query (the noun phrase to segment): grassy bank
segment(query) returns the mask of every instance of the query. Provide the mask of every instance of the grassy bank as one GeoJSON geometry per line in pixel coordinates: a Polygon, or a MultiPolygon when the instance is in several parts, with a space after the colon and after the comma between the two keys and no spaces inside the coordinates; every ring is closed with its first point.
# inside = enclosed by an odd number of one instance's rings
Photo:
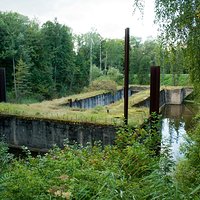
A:
{"type": "MultiPolygon", "coordinates": [[[[102,124],[122,125],[124,120],[123,117],[123,99],[115,103],[111,104],[107,106],[98,106],[91,109],[71,108],[64,105],[68,103],[69,99],[77,99],[77,100],[90,97],[95,95],[100,94],[105,91],[99,91],[97,92],[93,92],[75,95],[52,100],[53,101],[44,101],[40,103],[26,104],[20,104],[0,103],[0,113],[3,114],[15,115],[19,116],[36,118],[41,119],[52,119],[65,121],[88,122],[102,124]]],[[[130,125],[135,126],[139,125],[143,123],[144,119],[148,117],[148,108],[136,108],[132,107],[133,104],[148,97],[150,91],[146,90],[147,91],[142,91],[130,97],[129,104],[129,121],[130,125]]]]}
{"type": "Polygon", "coordinates": [[[0,148],[0,199],[5,200],[9,199],[16,200],[38,200],[61,199],[87,200],[96,199],[104,200],[111,199],[133,199],[140,200],[153,199],[158,200],[163,199],[170,200],[174,199],[178,200],[199,199],[200,191],[200,164],[199,135],[200,126],[192,133],[185,147],[185,153],[186,157],[176,165],[170,158],[170,148],[164,147],[158,158],[154,150],[156,146],[158,137],[157,133],[152,130],[146,129],[139,129],[134,132],[126,128],[118,130],[116,145],[112,147],[108,146],[103,149],[100,145],[90,146],[83,148],[77,145],[69,146],[66,142],[64,150],[56,147],[44,156],[32,157],[29,151],[25,149],[27,157],[20,159],[16,159],[7,153],[7,149],[5,145],[1,143],[0,148]]]}

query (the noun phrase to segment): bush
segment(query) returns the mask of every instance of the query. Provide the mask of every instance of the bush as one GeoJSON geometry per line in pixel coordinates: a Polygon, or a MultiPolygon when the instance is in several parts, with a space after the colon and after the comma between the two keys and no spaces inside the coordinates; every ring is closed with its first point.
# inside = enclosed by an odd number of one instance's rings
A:
{"type": "Polygon", "coordinates": [[[117,90],[117,86],[116,82],[115,82],[111,80],[108,80],[105,79],[101,80],[96,80],[91,83],[88,89],[89,89],[89,91],[104,90],[109,91],[107,92],[115,93],[117,90]]]}
{"type": "Polygon", "coordinates": [[[95,65],[93,65],[92,68],[91,73],[92,81],[97,79],[98,78],[103,75],[102,71],[95,65]]]}
{"type": "Polygon", "coordinates": [[[115,67],[110,67],[108,71],[107,70],[107,75],[111,81],[112,80],[115,81],[117,84],[122,85],[123,83],[123,74],[120,73],[119,69],[113,68],[115,67]]]}
{"type": "Polygon", "coordinates": [[[139,200],[154,199],[156,200],[163,199],[169,200],[174,199],[178,200],[199,199],[200,193],[200,161],[199,157],[200,153],[199,147],[200,143],[200,138],[199,134],[200,128],[200,124],[195,131],[185,148],[186,159],[180,162],[175,172],[175,177],[173,170],[174,165],[169,156],[170,149],[166,147],[163,148],[158,158],[152,148],[152,140],[149,145],[147,136],[154,131],[148,129],[139,129],[133,130],[127,127],[122,128],[117,132],[116,146],[105,146],[103,149],[101,145],[88,146],[83,148],[77,145],[70,145],[66,144],[62,150],[55,146],[48,154],[42,156],[32,157],[28,151],[27,157],[23,159],[13,159],[9,161],[5,159],[7,154],[5,146],[0,146],[1,160],[1,165],[6,162],[0,174],[0,199],[5,200],[9,199],[16,200],[29,200],[66,199],[87,199],[99,199],[103,200],[112,199],[141,199],[139,200]]]}

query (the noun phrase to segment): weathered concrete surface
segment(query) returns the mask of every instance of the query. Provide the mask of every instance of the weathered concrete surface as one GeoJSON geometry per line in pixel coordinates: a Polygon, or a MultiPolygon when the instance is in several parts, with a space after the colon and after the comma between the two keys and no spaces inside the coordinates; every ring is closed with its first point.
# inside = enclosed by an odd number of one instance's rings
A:
{"type": "MultiPolygon", "coordinates": [[[[165,105],[178,105],[182,104],[185,98],[193,92],[193,89],[189,88],[182,88],[178,89],[164,89],[160,91],[160,108],[161,108],[165,105]]],[[[147,98],[140,102],[132,106],[140,107],[141,106],[149,107],[150,105],[150,97],[147,97],[147,98]]]]}
{"type": "MultiPolygon", "coordinates": [[[[66,104],[65,104],[66,106],[75,107],[86,109],[95,108],[93,107],[99,106],[103,106],[108,105],[117,101],[123,98],[124,96],[124,90],[122,89],[120,90],[119,90],[115,93],[114,94],[110,93],[105,93],[94,96],[88,98],[76,100],[76,99],[73,101],[66,104]]],[[[129,89],[129,96],[138,91],[136,91],[129,89]]]]}
{"type": "MultiPolygon", "coordinates": [[[[86,98],[82,99],[76,99],[70,102],[70,100],[68,103],[64,104],[65,106],[76,107],[80,108],[87,109],[93,108],[97,106],[103,106],[108,105],[117,101],[124,98],[124,89],[121,89],[116,92],[112,94],[113,93],[106,93],[100,94],[86,98]]],[[[129,90],[129,94],[128,95],[130,96],[140,91],[144,90],[149,89],[149,86],[130,86],[129,90]]]]}
{"type": "Polygon", "coordinates": [[[9,116],[0,116],[0,137],[11,146],[14,147],[26,146],[30,148],[42,151],[46,151],[48,149],[52,148],[54,144],[58,145],[59,147],[63,147],[63,143],[67,138],[70,143],[76,142],[84,146],[88,143],[88,142],[92,144],[96,141],[101,141],[103,145],[113,144],[115,136],[116,128],[112,126],[108,126],[98,125],[87,123],[82,123],[62,122],[50,120],[42,120],[30,119],[28,118],[24,119],[19,117],[9,116]]]}
{"type": "Polygon", "coordinates": [[[165,104],[179,105],[183,103],[184,99],[190,94],[193,92],[193,89],[189,88],[182,88],[178,89],[169,89],[171,90],[165,89],[165,104]]]}
{"type": "MultiPolygon", "coordinates": [[[[31,148],[42,150],[46,150],[50,148],[56,143],[59,147],[63,147],[63,143],[66,138],[71,143],[74,141],[84,146],[88,142],[92,144],[96,141],[101,141],[105,145],[109,144],[113,144],[115,136],[116,128],[113,126],[100,125],[89,123],[65,122],[53,120],[42,120],[30,118],[26,118],[13,116],[0,116],[0,137],[4,139],[10,146],[19,147],[24,145],[31,148]]],[[[160,105],[161,107],[166,104],[181,104],[187,95],[192,92],[192,89],[189,90],[185,89],[180,89],[176,90],[162,90],[160,94],[160,105]]],[[[138,106],[149,106],[149,98],[148,98],[138,104],[138,106]]]]}

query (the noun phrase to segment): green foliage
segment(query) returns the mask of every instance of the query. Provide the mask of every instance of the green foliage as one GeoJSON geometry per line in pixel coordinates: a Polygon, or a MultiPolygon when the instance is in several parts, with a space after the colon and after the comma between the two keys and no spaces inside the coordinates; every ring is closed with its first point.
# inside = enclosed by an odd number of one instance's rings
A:
{"type": "MultiPolygon", "coordinates": [[[[191,85],[190,81],[189,74],[180,74],[177,78],[177,85],[182,86],[186,86],[191,85]]],[[[173,84],[173,75],[171,74],[165,74],[161,79],[161,85],[170,86],[174,85],[173,84]]]]}
{"type": "Polygon", "coordinates": [[[102,45],[102,61],[104,65],[104,71],[106,71],[110,68],[108,67],[113,67],[119,69],[120,72],[124,71],[123,70],[124,52],[124,41],[120,39],[105,39],[107,40],[103,40],[102,45]]]}
{"type": "Polygon", "coordinates": [[[90,74],[91,78],[92,81],[97,79],[104,74],[102,72],[97,66],[93,65],[91,71],[91,76],[90,74]]]}
{"type": "Polygon", "coordinates": [[[108,79],[102,79],[104,80],[99,79],[101,80],[96,80],[92,82],[89,86],[88,90],[90,91],[103,90],[110,91],[108,92],[115,93],[117,90],[117,86],[116,82],[113,81],[108,79]]]}
{"type": "Polygon", "coordinates": [[[108,75],[109,79],[114,81],[120,85],[124,84],[123,83],[123,74],[120,73],[119,69],[112,67],[111,66],[107,72],[107,77],[108,75]]]}
{"type": "Polygon", "coordinates": [[[2,176],[2,172],[6,171],[7,168],[10,161],[11,161],[12,157],[12,155],[8,153],[8,147],[4,142],[0,141],[0,177],[2,176]]]}
{"type": "Polygon", "coordinates": [[[24,63],[22,59],[20,59],[16,67],[16,83],[17,93],[17,97],[18,99],[30,94],[30,75],[28,66],[24,63]]]}
{"type": "Polygon", "coordinates": [[[66,142],[63,150],[55,147],[43,156],[32,157],[29,150],[25,149],[26,153],[25,159],[8,159],[7,148],[1,144],[0,149],[1,154],[0,161],[0,199],[4,200],[9,199],[15,200],[38,199],[44,200],[47,199],[142,199],[164,199],[168,200],[175,199],[180,200],[195,199],[199,199],[200,192],[199,143],[199,134],[200,126],[191,134],[185,147],[185,154],[186,158],[179,162],[176,169],[174,163],[171,159],[170,149],[166,146],[163,146],[160,156],[158,158],[154,150],[157,143],[157,136],[153,133],[159,129],[159,121],[157,117],[152,114],[152,120],[150,124],[148,122],[146,128],[133,130],[127,127],[119,129],[114,146],[106,146],[102,149],[101,143],[93,146],[82,147],[76,144],[70,145],[66,142]]]}
{"type": "Polygon", "coordinates": [[[185,0],[181,1],[167,0],[155,0],[156,10],[157,22],[159,22],[161,33],[162,31],[162,37],[163,41],[167,48],[171,46],[176,49],[177,47],[181,47],[183,51],[184,55],[184,61],[185,65],[189,70],[191,78],[194,84],[196,90],[199,91],[199,89],[200,59],[199,55],[200,53],[200,19],[198,13],[199,13],[200,1],[198,0],[185,0]]]}
{"type": "MultiPolygon", "coordinates": [[[[29,155],[24,160],[13,160],[9,174],[6,179],[0,179],[0,197],[2,200],[7,199],[47,199],[51,198],[58,199],[62,197],[66,199],[121,199],[129,199],[134,196],[139,198],[142,193],[138,189],[144,184],[138,180],[144,177],[150,173],[153,169],[152,164],[156,158],[149,156],[148,151],[143,145],[139,144],[136,140],[132,140],[126,148],[115,147],[106,146],[103,151],[101,146],[97,145],[93,147],[89,146],[85,148],[81,148],[78,146],[69,146],[67,143],[62,151],[56,147],[43,157],[39,156],[35,158],[29,155]]],[[[123,134],[123,129],[122,131],[118,134],[123,134]]]]}

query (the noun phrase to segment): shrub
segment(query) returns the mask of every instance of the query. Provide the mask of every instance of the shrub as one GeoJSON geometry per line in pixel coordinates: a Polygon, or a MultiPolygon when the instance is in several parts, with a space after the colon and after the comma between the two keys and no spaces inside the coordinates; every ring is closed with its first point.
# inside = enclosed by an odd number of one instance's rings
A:
{"type": "Polygon", "coordinates": [[[89,91],[104,90],[109,91],[107,92],[115,93],[117,90],[117,86],[116,82],[115,82],[111,80],[96,80],[92,82],[89,87],[89,91]]]}
{"type": "Polygon", "coordinates": [[[102,71],[95,65],[93,65],[91,71],[91,75],[92,81],[97,79],[99,77],[103,75],[102,71]]]}
{"type": "MultiPolygon", "coordinates": [[[[148,144],[149,140],[147,138],[152,130],[146,129],[139,129],[133,130],[128,127],[121,128],[118,132],[115,146],[105,146],[104,148],[99,144],[92,146],[89,145],[83,148],[77,145],[69,145],[66,143],[64,149],[60,149],[55,147],[43,156],[32,157],[29,151],[26,158],[22,159],[13,159],[5,162],[7,167],[0,174],[0,199],[5,200],[10,199],[15,200],[38,199],[36,200],[59,199],[103,199],[156,199],[154,200],[164,199],[168,200],[175,199],[180,200],[195,199],[199,199],[200,191],[200,168],[199,149],[200,135],[199,137],[200,126],[198,126],[185,148],[186,159],[178,165],[175,176],[173,170],[173,163],[170,159],[169,154],[170,149],[165,147],[158,158],[152,150],[152,143],[148,144]]],[[[5,147],[0,148],[1,157],[1,164],[7,154],[5,147]]]]}
{"type": "Polygon", "coordinates": [[[123,81],[123,74],[120,73],[119,69],[117,69],[113,67],[111,67],[107,72],[107,77],[108,75],[109,79],[115,81],[117,83],[122,85],[123,81]]]}

